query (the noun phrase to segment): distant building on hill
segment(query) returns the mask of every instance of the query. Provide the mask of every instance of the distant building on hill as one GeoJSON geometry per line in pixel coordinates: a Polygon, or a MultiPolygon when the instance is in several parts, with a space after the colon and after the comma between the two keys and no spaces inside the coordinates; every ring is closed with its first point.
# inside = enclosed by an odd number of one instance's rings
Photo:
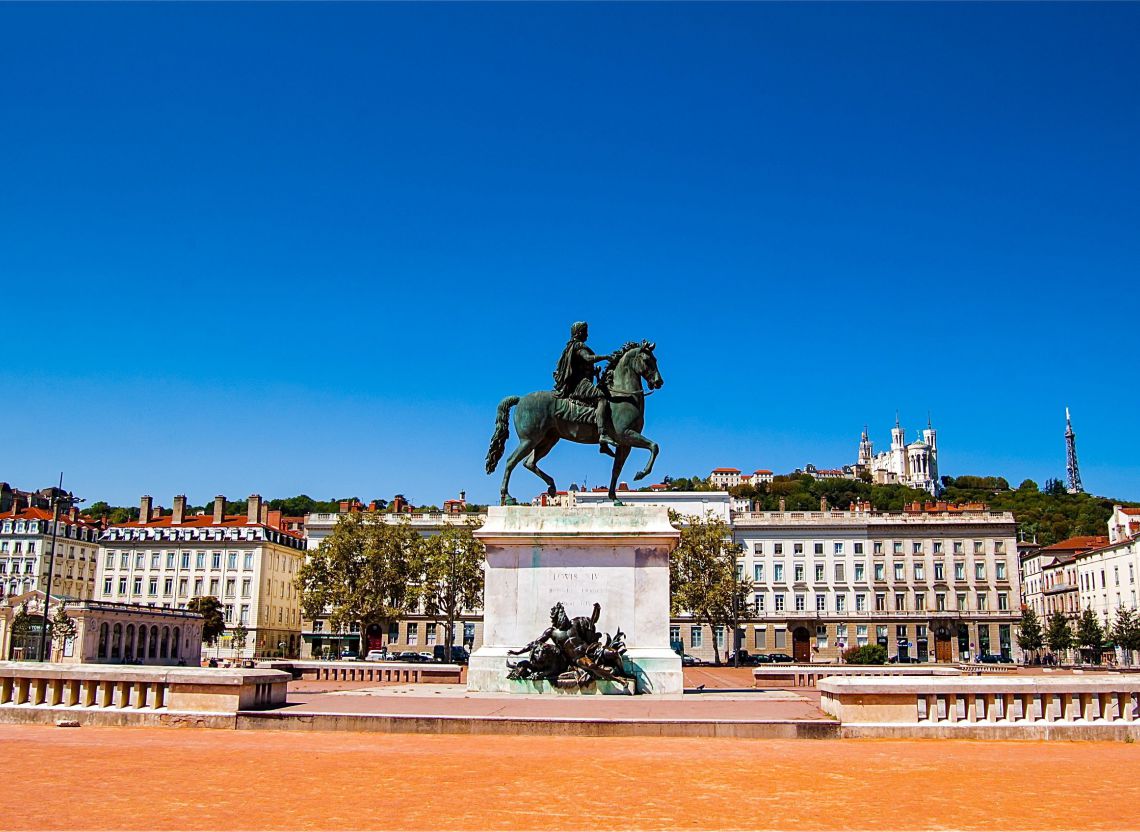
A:
{"type": "Polygon", "coordinates": [[[937,434],[928,419],[928,426],[914,442],[906,444],[905,434],[896,415],[896,423],[891,432],[890,450],[876,454],[865,426],[859,444],[856,471],[866,470],[873,482],[879,484],[899,484],[937,494],[939,480],[937,434]]]}

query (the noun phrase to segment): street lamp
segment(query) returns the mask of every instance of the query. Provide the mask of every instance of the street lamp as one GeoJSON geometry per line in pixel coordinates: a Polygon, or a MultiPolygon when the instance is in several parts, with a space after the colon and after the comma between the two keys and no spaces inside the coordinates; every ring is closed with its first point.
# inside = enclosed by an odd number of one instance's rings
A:
{"type": "MultiPolygon", "coordinates": [[[[39,662],[45,662],[47,658],[46,653],[46,647],[48,631],[48,616],[54,572],[54,563],[57,533],[60,514],[60,506],[65,500],[62,489],[63,481],[63,473],[61,472],[58,487],[53,495],[52,502],[53,509],[52,520],[52,532],[50,548],[48,558],[48,573],[41,626],[39,650],[39,662]]],[[[71,494],[67,494],[66,501],[70,507],[85,500],[76,498],[71,494]]]]}

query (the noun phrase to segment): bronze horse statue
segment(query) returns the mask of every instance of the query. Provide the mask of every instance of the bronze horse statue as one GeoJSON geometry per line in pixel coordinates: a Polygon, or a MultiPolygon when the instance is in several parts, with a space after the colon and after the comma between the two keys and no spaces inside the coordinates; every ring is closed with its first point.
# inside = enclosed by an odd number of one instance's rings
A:
{"type": "MultiPolygon", "coordinates": [[[[516,406],[514,421],[519,443],[505,463],[500,493],[501,505],[515,504],[509,493],[510,476],[517,464],[525,459],[524,466],[546,482],[548,495],[555,496],[557,491],[554,479],[537,466],[561,438],[577,443],[598,445],[599,434],[591,411],[576,413],[573,404],[557,398],[552,391],[539,391],[522,396],[509,396],[498,404],[496,424],[486,459],[486,473],[493,473],[504,453],[509,431],[510,410],[516,406]]],[[[658,444],[643,436],[645,399],[648,394],[642,387],[643,380],[651,392],[664,385],[654,354],[655,344],[643,341],[627,343],[616,352],[604,371],[599,385],[607,394],[614,437],[617,441],[608,493],[609,499],[616,499],[616,488],[625,462],[634,447],[650,450],[649,462],[634,477],[639,481],[651,472],[659,450],[658,444]]]]}

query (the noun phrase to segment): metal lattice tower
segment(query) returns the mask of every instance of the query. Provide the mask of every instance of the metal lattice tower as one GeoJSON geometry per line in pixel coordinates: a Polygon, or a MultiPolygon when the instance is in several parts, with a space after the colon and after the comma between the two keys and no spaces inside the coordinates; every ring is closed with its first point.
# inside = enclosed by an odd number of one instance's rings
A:
{"type": "Polygon", "coordinates": [[[1065,433],[1066,451],[1066,461],[1067,493],[1076,494],[1084,491],[1079,472],[1078,462],[1075,444],[1075,434],[1072,428],[1069,410],[1066,406],[1066,429],[1065,433]]]}

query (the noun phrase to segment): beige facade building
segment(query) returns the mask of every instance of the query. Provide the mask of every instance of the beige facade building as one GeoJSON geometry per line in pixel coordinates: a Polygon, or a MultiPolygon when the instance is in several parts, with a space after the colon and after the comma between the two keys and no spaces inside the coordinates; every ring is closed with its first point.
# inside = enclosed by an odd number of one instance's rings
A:
{"type": "MultiPolygon", "coordinates": [[[[36,507],[19,508],[18,500],[9,511],[0,517],[0,597],[22,595],[35,590],[46,591],[52,541],[53,511],[36,507]]],[[[100,526],[79,516],[77,510],[73,509],[60,515],[55,544],[54,573],[51,586],[52,594],[81,599],[94,597],[100,526]]]]}
{"type": "MultiPolygon", "coordinates": [[[[783,652],[800,661],[837,661],[847,647],[878,643],[891,655],[926,661],[955,662],[982,654],[1013,655],[1014,626],[1020,615],[1015,523],[1012,513],[927,503],[902,512],[880,512],[865,508],[811,512],[733,512],[734,539],[743,549],[737,566],[752,583],[751,600],[758,613],[742,627],[741,646],[753,653],[783,652]]],[[[673,619],[671,639],[698,658],[712,658],[714,639],[722,655],[733,647],[729,633],[713,631],[681,616],[673,619]]]]}
{"type": "Polygon", "coordinates": [[[1022,602],[1036,613],[1042,621],[1058,611],[1075,620],[1082,610],[1078,578],[1077,559],[1082,553],[1105,546],[1110,540],[1105,536],[1078,536],[1047,546],[1025,550],[1020,556],[1020,569],[1023,581],[1022,602]]]}
{"type": "Polygon", "coordinates": [[[269,513],[259,495],[249,496],[245,515],[224,515],[225,497],[217,496],[211,514],[187,515],[185,496],[176,496],[171,514],[155,512],[150,497],[142,497],[139,521],[109,527],[100,538],[95,599],[108,602],[143,604],[152,607],[183,609],[191,599],[212,595],[222,604],[228,631],[212,654],[233,657],[231,629],[240,624],[249,631],[242,656],[297,656],[300,646],[301,619],[299,593],[294,583],[305,553],[304,536],[269,523],[269,513]]]}

